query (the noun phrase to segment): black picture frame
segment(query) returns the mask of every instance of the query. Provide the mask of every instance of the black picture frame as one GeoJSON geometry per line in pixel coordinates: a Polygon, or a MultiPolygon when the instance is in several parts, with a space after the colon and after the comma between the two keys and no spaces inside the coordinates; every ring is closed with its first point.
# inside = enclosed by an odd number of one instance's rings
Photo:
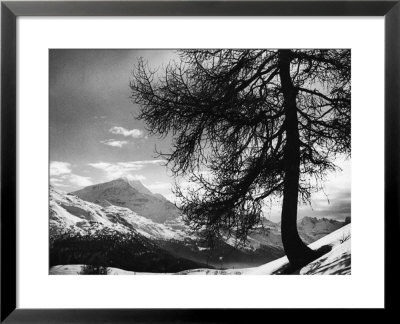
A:
{"type": "Polygon", "coordinates": [[[214,310],[174,309],[16,309],[17,292],[16,279],[16,218],[17,202],[16,167],[17,163],[16,148],[17,139],[16,108],[16,48],[17,40],[16,19],[20,16],[384,16],[385,22],[385,184],[385,310],[395,309],[396,301],[391,294],[398,285],[398,276],[392,263],[398,253],[388,257],[390,251],[396,244],[393,240],[399,233],[399,197],[399,163],[400,147],[399,142],[400,112],[400,0],[390,1],[191,1],[166,1],[92,1],[88,2],[42,1],[2,1],[1,6],[1,322],[10,323],[80,323],[177,322],[236,322],[242,314],[249,320],[266,316],[270,319],[276,310],[265,310],[218,309],[214,310]]]}

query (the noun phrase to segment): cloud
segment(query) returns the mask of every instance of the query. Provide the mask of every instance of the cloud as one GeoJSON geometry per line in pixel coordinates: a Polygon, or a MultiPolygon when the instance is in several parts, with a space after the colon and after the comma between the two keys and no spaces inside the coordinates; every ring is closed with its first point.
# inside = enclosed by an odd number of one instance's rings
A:
{"type": "Polygon", "coordinates": [[[177,200],[175,195],[171,193],[169,194],[162,194],[166,199],[173,203],[180,203],[177,200]]]}
{"type": "Polygon", "coordinates": [[[110,139],[108,140],[104,140],[99,142],[105,145],[107,145],[109,146],[122,148],[125,145],[129,143],[126,141],[121,141],[110,139]]]}
{"type": "Polygon", "coordinates": [[[157,182],[153,184],[151,184],[146,186],[147,188],[154,192],[168,190],[170,190],[172,186],[171,187],[171,183],[165,182],[157,182]]]}
{"type": "Polygon", "coordinates": [[[55,187],[61,187],[59,188],[68,187],[68,185],[63,183],[64,180],[56,178],[50,178],[50,184],[55,187]]]}
{"type": "Polygon", "coordinates": [[[55,186],[60,187],[76,186],[80,187],[84,187],[93,184],[92,180],[88,177],[81,176],[73,173],[72,172],[71,164],[67,162],[51,161],[50,164],[50,183],[55,186]]]}
{"type": "Polygon", "coordinates": [[[129,130],[124,128],[125,127],[113,126],[109,131],[113,134],[118,135],[122,135],[126,137],[138,138],[142,138],[144,134],[142,130],[136,129],[129,130]]]}
{"type": "Polygon", "coordinates": [[[126,137],[140,138],[144,136],[143,131],[142,131],[139,129],[132,129],[130,130],[123,127],[117,126],[115,126],[109,129],[110,133],[117,135],[122,135],[126,137]]]}
{"type": "Polygon", "coordinates": [[[69,174],[72,172],[71,168],[71,164],[66,162],[52,161],[50,163],[50,176],[59,176],[65,174],[69,174]]]}
{"type": "Polygon", "coordinates": [[[338,219],[344,219],[348,216],[351,216],[351,191],[347,189],[340,192],[334,192],[328,195],[329,196],[329,200],[325,197],[320,197],[313,199],[310,206],[306,206],[302,209],[299,210],[301,216],[307,216],[328,217],[338,219]]]}
{"type": "Polygon", "coordinates": [[[130,175],[126,175],[126,178],[129,180],[137,180],[141,181],[146,180],[146,177],[142,176],[144,175],[139,175],[133,174],[135,175],[128,174],[130,175]]]}
{"type": "Polygon", "coordinates": [[[89,177],[80,176],[78,175],[73,174],[69,176],[68,180],[70,183],[80,187],[84,187],[92,185],[93,183],[89,177]]]}
{"type": "Polygon", "coordinates": [[[132,177],[138,177],[137,180],[143,180],[143,178],[139,179],[139,177],[144,177],[140,175],[132,175],[132,172],[136,172],[141,170],[145,167],[149,165],[159,165],[166,162],[163,160],[145,160],[143,161],[139,161],[121,162],[111,163],[105,162],[89,163],[88,165],[99,170],[103,171],[106,175],[106,179],[115,179],[123,176],[127,177],[131,176],[132,177]]]}

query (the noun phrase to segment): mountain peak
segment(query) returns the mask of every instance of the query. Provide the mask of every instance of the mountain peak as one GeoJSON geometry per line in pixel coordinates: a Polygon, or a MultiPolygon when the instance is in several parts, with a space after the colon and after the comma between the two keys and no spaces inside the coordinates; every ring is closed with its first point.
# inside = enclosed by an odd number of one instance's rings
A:
{"type": "Polygon", "coordinates": [[[116,179],[113,181],[122,181],[128,183],[132,180],[130,179],[126,176],[122,176],[122,177],[116,179]]]}
{"type": "Polygon", "coordinates": [[[141,193],[150,195],[154,195],[153,194],[148,188],[146,188],[140,180],[137,180],[124,176],[113,181],[121,181],[127,184],[141,193]]]}

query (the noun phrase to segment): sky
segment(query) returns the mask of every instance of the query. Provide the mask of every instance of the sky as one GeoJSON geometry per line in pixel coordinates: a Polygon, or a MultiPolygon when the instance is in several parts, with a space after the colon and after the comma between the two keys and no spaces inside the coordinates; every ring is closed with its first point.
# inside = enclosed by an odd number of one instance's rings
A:
{"type": "MultiPolygon", "coordinates": [[[[130,100],[129,79],[139,56],[145,58],[152,67],[161,67],[177,57],[175,51],[167,50],[52,50],[50,52],[50,81],[49,85],[50,133],[50,181],[53,186],[62,191],[71,192],[87,186],[112,180],[123,176],[140,181],[153,192],[161,194],[172,201],[176,200],[171,190],[174,180],[160,158],[156,156],[155,149],[168,152],[172,140],[169,136],[164,139],[149,135],[144,123],[135,118],[140,108],[130,100]]],[[[343,170],[328,175],[323,192],[313,194],[311,206],[300,205],[299,210],[299,219],[305,216],[343,219],[351,214],[351,161],[340,159],[336,162],[343,170]]],[[[274,221],[280,221],[280,201],[265,210],[265,216],[274,221]]]]}

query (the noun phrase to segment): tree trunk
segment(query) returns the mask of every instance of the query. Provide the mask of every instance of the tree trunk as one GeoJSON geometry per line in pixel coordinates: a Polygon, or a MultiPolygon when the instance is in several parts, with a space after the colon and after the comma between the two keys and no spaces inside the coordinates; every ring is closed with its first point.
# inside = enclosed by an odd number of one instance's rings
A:
{"type": "Polygon", "coordinates": [[[297,111],[296,101],[297,91],[294,86],[290,74],[291,50],[279,50],[279,71],[284,99],[285,120],[286,142],[284,150],[284,182],[283,199],[281,221],[281,232],[284,249],[290,263],[293,268],[298,268],[308,263],[316,258],[316,252],[307,247],[303,242],[299,236],[297,228],[297,218],[298,196],[300,168],[300,146],[297,111]]]}

